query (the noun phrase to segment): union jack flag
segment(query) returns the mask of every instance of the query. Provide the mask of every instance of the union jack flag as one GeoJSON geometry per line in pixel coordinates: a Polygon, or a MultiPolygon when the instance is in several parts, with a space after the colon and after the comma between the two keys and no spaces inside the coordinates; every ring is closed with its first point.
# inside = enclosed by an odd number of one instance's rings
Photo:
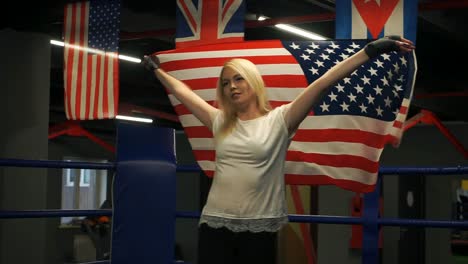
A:
{"type": "MultiPolygon", "coordinates": [[[[415,53],[403,54],[392,52],[378,57],[360,67],[349,76],[336,83],[313,109],[300,126],[290,145],[286,159],[286,183],[291,184],[334,184],[343,188],[357,192],[369,192],[374,189],[379,167],[379,158],[386,143],[398,144],[402,134],[402,125],[406,119],[412,96],[416,71],[415,53]]],[[[335,64],[363,48],[367,41],[362,40],[314,41],[292,41],[268,40],[208,45],[157,52],[162,68],[191,87],[196,93],[208,102],[215,105],[217,79],[224,62],[232,57],[249,59],[257,65],[264,79],[271,104],[275,107],[291,102],[306,86],[322,75],[335,64]]],[[[169,94],[170,100],[187,135],[197,162],[207,176],[213,176],[215,163],[215,154],[212,133],[186,108],[173,95],[169,94]]]]}
{"type": "Polygon", "coordinates": [[[203,1],[193,0],[177,0],[177,4],[176,15],[177,19],[176,36],[176,48],[179,48],[198,45],[243,41],[244,33],[244,11],[245,5],[243,0],[207,0],[203,1]]]}

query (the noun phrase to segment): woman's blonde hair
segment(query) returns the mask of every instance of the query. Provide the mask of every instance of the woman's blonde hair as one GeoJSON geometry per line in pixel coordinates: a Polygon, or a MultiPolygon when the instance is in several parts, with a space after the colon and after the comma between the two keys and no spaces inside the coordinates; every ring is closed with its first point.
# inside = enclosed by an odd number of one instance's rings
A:
{"type": "Polygon", "coordinates": [[[228,97],[224,93],[222,76],[226,68],[230,68],[240,74],[246,81],[256,95],[258,108],[262,114],[268,113],[271,109],[267,96],[263,79],[255,64],[246,59],[235,58],[237,59],[231,59],[225,62],[219,76],[216,93],[218,106],[223,111],[224,117],[224,122],[220,130],[219,136],[223,137],[230,133],[236,124],[237,117],[235,109],[228,97]]]}

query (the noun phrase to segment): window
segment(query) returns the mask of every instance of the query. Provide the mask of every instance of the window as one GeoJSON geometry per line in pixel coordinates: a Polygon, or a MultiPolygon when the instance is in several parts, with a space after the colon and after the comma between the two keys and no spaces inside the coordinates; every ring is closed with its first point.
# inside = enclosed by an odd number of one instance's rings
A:
{"type": "MultiPolygon", "coordinates": [[[[99,209],[106,200],[107,196],[106,194],[107,188],[107,178],[108,174],[106,170],[80,169],[76,169],[64,168],[62,171],[62,209],[86,209],[90,210],[99,209]]],[[[68,157],[63,160],[68,161],[91,162],[108,162],[105,160],[94,160],[72,157],[68,157]]],[[[63,224],[73,224],[74,220],[82,219],[84,217],[62,217],[61,222],[63,224]]]]}
{"type": "Polygon", "coordinates": [[[95,170],[81,169],[71,169],[66,168],[64,171],[66,179],[66,186],[69,187],[73,187],[75,183],[77,176],[79,176],[79,186],[82,187],[89,187],[90,185],[90,181],[91,177],[95,177],[96,173],[96,171],[95,170]]]}

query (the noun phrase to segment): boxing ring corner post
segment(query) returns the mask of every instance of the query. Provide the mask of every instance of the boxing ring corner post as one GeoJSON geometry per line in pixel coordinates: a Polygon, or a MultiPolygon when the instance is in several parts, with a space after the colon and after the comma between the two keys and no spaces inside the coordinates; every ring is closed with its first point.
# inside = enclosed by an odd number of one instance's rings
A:
{"type": "Polygon", "coordinates": [[[380,206],[380,200],[382,180],[382,174],[379,173],[377,180],[376,186],[374,191],[370,193],[365,193],[364,198],[363,219],[367,219],[362,226],[362,264],[371,264],[380,263],[379,258],[379,249],[380,227],[378,223],[380,206]]]}
{"type": "Polygon", "coordinates": [[[176,186],[175,131],[171,128],[165,128],[118,121],[117,126],[117,158],[116,173],[113,184],[113,218],[111,244],[111,264],[136,263],[154,263],[155,259],[159,263],[173,263],[175,242],[176,186]]]}

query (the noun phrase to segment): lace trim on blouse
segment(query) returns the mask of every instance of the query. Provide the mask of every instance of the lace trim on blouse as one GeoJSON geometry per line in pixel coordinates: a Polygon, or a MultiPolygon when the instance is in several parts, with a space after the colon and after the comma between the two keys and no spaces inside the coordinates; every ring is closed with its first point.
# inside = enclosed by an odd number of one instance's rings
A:
{"type": "Polygon", "coordinates": [[[284,225],[288,223],[288,218],[287,216],[276,218],[249,219],[237,219],[218,217],[214,216],[202,215],[200,218],[199,224],[205,223],[209,226],[213,228],[218,228],[225,227],[230,230],[234,232],[243,232],[248,231],[256,233],[259,232],[277,232],[284,225]]]}

